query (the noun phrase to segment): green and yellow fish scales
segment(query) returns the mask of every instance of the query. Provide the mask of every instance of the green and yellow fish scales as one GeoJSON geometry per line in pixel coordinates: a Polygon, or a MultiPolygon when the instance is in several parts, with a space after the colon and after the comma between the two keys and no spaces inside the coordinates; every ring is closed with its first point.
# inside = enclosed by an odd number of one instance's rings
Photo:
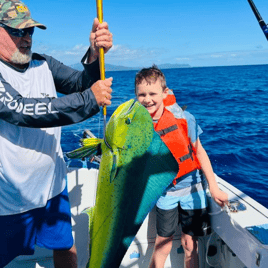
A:
{"type": "MultiPolygon", "coordinates": [[[[130,100],[117,108],[107,124],[105,134],[105,138],[101,143],[102,156],[100,165],[96,198],[96,205],[88,212],[90,220],[90,253],[89,268],[118,268],[128,248],[145,218],[156,203],[158,199],[175,177],[178,171],[178,164],[168,149],[159,136],[154,130],[152,119],[147,110],[138,102],[134,100],[130,100]]],[[[75,153],[73,151],[71,157],[74,157],[75,153]]]]}

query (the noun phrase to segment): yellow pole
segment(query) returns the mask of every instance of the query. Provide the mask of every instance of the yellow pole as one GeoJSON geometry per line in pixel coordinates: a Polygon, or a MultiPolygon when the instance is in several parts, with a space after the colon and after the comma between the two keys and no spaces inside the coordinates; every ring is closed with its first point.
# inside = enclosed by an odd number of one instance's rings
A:
{"type": "MultiPolygon", "coordinates": [[[[101,80],[105,80],[105,67],[104,54],[104,50],[105,49],[101,48],[99,50],[99,54],[100,72],[101,80]]],[[[96,0],[97,6],[97,16],[100,23],[104,22],[103,21],[103,5],[102,0],[96,0]]],[[[105,105],[103,108],[104,127],[104,134],[105,132],[106,122],[106,118],[107,110],[105,105]]]]}

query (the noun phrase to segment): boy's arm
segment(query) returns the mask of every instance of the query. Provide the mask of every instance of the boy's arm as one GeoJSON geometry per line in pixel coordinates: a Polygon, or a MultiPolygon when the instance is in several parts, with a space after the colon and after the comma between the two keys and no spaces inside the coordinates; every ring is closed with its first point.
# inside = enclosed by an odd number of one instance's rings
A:
{"type": "Polygon", "coordinates": [[[203,171],[206,177],[211,195],[218,205],[219,204],[222,208],[225,204],[228,205],[228,195],[224,192],[220,190],[216,181],[213,170],[211,164],[211,163],[207,154],[201,143],[200,139],[198,138],[194,144],[195,148],[196,148],[197,156],[201,165],[203,171]]]}

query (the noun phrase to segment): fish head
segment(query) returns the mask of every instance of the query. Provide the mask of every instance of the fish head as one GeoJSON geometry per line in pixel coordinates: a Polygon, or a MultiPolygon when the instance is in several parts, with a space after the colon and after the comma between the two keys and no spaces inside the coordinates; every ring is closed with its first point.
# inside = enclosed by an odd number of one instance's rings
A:
{"type": "Polygon", "coordinates": [[[148,111],[137,101],[132,99],[120,105],[113,114],[107,124],[105,134],[105,140],[107,145],[111,147],[111,149],[129,149],[133,143],[133,139],[137,139],[141,138],[141,142],[145,137],[151,141],[153,133],[153,124],[152,119],[148,111]]]}

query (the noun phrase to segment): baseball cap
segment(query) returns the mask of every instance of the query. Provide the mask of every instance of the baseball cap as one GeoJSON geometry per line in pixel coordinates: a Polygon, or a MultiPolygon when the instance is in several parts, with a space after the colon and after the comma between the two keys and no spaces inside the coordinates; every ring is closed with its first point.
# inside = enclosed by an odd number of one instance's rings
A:
{"type": "Polygon", "coordinates": [[[29,10],[25,4],[18,0],[0,0],[0,23],[1,23],[12,28],[18,29],[22,29],[36,26],[42,29],[46,29],[46,26],[36,21],[31,18],[31,15],[29,10]]]}

